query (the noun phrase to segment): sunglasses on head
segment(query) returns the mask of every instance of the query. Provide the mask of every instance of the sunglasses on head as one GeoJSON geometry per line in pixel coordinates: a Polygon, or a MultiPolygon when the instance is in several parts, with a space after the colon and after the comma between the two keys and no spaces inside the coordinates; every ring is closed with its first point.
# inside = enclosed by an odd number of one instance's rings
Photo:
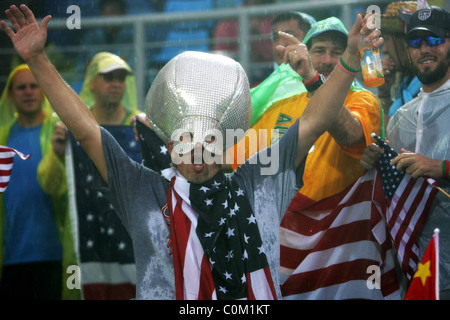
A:
{"type": "Polygon", "coordinates": [[[444,43],[445,42],[445,38],[443,37],[428,36],[424,37],[419,37],[407,40],[408,46],[412,48],[420,48],[422,44],[422,40],[426,40],[425,41],[429,46],[433,47],[444,43]]]}

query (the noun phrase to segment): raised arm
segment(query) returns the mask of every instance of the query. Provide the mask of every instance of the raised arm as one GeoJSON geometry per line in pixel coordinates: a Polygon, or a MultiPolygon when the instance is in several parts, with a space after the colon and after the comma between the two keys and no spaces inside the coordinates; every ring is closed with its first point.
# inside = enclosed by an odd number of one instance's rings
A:
{"type": "Polygon", "coordinates": [[[34,75],[53,108],[63,122],[79,142],[85,151],[91,159],[105,181],[107,183],[106,165],[101,142],[101,133],[96,121],[92,115],[89,109],[80,98],[61,77],[57,71],[45,55],[44,50],[45,44],[47,37],[47,25],[52,16],[46,16],[39,27],[33,13],[27,6],[21,4],[20,9],[13,5],[5,12],[13,27],[14,31],[3,21],[0,22],[2,28],[11,40],[16,51],[25,61],[34,75]]]}
{"type": "MultiPolygon", "coordinates": [[[[288,45],[286,46],[278,45],[277,50],[284,54],[284,59],[283,63],[289,63],[302,78],[306,82],[312,80],[317,74],[312,62],[307,46],[303,44],[296,38],[293,35],[279,31],[279,36],[283,38],[288,45]]],[[[360,143],[365,142],[363,128],[359,119],[353,115],[349,109],[344,105],[343,105],[332,126],[327,130],[330,134],[339,145],[348,146],[360,143]]],[[[309,98],[314,95],[314,91],[308,93],[309,98]]]]}
{"type": "MultiPolygon", "coordinates": [[[[337,66],[331,74],[328,79],[315,93],[309,102],[304,112],[299,121],[299,134],[296,165],[299,165],[307,154],[309,150],[316,140],[326,131],[332,129],[344,103],[349,89],[355,77],[338,66],[337,66]]],[[[378,47],[384,42],[380,36],[380,31],[375,29],[371,30],[366,26],[366,22],[370,15],[367,15],[364,19],[358,14],[356,21],[350,30],[348,36],[347,47],[342,56],[347,66],[353,69],[360,69],[360,56],[359,49],[370,46],[378,47]]],[[[296,53],[292,53],[287,56],[292,68],[298,72],[299,68],[303,68],[304,60],[298,61],[294,59],[296,53]]],[[[298,42],[297,45],[304,46],[298,42]]]]}

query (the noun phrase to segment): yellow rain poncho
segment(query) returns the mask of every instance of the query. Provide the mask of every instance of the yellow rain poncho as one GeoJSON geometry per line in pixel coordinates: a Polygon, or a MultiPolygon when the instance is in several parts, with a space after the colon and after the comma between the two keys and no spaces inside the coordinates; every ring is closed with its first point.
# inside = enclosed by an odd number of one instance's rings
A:
{"type": "Polygon", "coordinates": [[[122,124],[125,125],[129,125],[131,119],[137,112],[137,96],[136,91],[135,78],[130,67],[123,59],[118,56],[108,52],[99,52],[92,59],[87,68],[85,77],[80,94],[81,99],[91,108],[95,105],[95,98],[93,93],[90,88],[91,82],[96,78],[99,73],[105,73],[117,69],[126,69],[129,73],[125,81],[126,88],[122,103],[126,111],[126,116],[122,124]]]}
{"type": "MultiPolygon", "coordinates": [[[[77,264],[77,259],[75,254],[71,223],[68,213],[67,198],[67,188],[64,177],[57,174],[51,174],[51,180],[50,182],[50,172],[60,172],[64,167],[63,163],[59,159],[53,152],[50,139],[57,119],[54,115],[48,100],[45,97],[42,106],[46,116],[41,128],[40,139],[41,149],[43,157],[38,168],[37,179],[41,185],[46,184],[53,186],[54,192],[50,193],[43,187],[46,192],[52,195],[52,201],[56,220],[63,249],[62,278],[62,299],[80,299],[80,290],[68,290],[66,282],[69,275],[66,272],[68,266],[77,264]],[[42,170],[44,162],[53,163],[55,170],[49,168],[42,170]]],[[[8,94],[11,83],[17,73],[24,70],[29,70],[28,65],[22,64],[13,69],[10,74],[0,100],[0,145],[6,145],[11,127],[17,119],[16,109],[14,103],[10,101],[8,94]]],[[[0,235],[3,234],[4,219],[4,213],[3,198],[0,193],[0,235]]],[[[1,272],[3,253],[3,237],[1,235],[0,239],[0,278],[1,272]]]]}
{"type": "MultiPolygon", "coordinates": [[[[89,108],[93,107],[95,103],[95,98],[93,93],[90,88],[91,82],[96,78],[99,73],[106,73],[118,69],[124,69],[129,72],[125,80],[126,87],[124,96],[122,100],[122,104],[126,111],[126,115],[121,125],[131,125],[130,119],[138,113],[137,104],[137,98],[135,82],[135,78],[130,67],[124,60],[117,56],[108,52],[98,52],[93,58],[88,66],[82,88],[80,93],[80,97],[89,108]]],[[[67,200],[67,184],[65,166],[57,156],[46,157],[42,160],[38,170],[42,170],[42,175],[48,178],[41,183],[45,191],[53,195],[59,194],[62,191],[53,187],[55,185],[54,180],[59,179],[63,180],[65,188],[64,193],[67,200]]]]}
{"type": "MultiPolygon", "coordinates": [[[[29,67],[25,64],[22,64],[15,67],[9,76],[4,90],[0,99],[0,126],[3,127],[9,124],[17,118],[16,108],[13,102],[9,99],[8,94],[11,83],[14,78],[16,74],[24,70],[30,71],[29,67]]],[[[44,111],[47,116],[51,116],[53,112],[49,103],[47,99],[45,98],[42,105],[44,111]]]]}

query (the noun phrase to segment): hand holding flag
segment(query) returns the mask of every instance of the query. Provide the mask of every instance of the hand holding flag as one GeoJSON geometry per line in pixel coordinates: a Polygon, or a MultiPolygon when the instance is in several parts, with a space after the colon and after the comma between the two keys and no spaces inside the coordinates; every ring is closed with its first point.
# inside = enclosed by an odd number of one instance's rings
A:
{"type": "Polygon", "coordinates": [[[7,188],[12,170],[13,164],[13,159],[16,153],[22,160],[27,160],[32,154],[24,155],[20,152],[14,149],[4,146],[0,146],[0,193],[3,193],[7,188]]]}
{"type": "Polygon", "coordinates": [[[377,140],[377,145],[385,152],[381,155],[379,160],[381,175],[383,183],[383,189],[386,195],[390,199],[392,199],[396,189],[406,173],[397,170],[395,166],[390,165],[391,160],[396,157],[398,153],[384,141],[378,136],[374,132],[370,135],[377,140]]]}
{"type": "MultiPolygon", "coordinates": [[[[398,156],[398,153],[384,141],[378,136],[374,132],[370,135],[377,140],[377,145],[383,149],[384,153],[380,157],[380,167],[383,178],[389,178],[389,183],[398,182],[403,178],[405,174],[405,169],[401,173],[397,167],[398,166],[392,165],[391,167],[390,163],[394,158],[398,156]]],[[[438,190],[449,198],[450,198],[450,195],[446,192],[437,184],[435,180],[426,176],[419,174],[432,186],[438,190]]],[[[387,196],[391,199],[393,194],[394,189],[389,190],[389,185],[387,185],[388,190],[384,190],[387,196]]],[[[413,177],[418,178],[416,172],[413,177]]],[[[383,182],[383,188],[386,186],[383,182]]],[[[424,156],[420,156],[424,158],[424,156]]]]}
{"type": "Polygon", "coordinates": [[[378,136],[373,133],[371,134],[377,141],[377,145],[384,150],[384,154],[380,156],[380,167],[383,189],[386,195],[390,200],[385,216],[391,236],[394,242],[397,252],[398,259],[401,264],[402,270],[409,280],[413,277],[418,261],[418,255],[419,249],[417,243],[418,236],[423,227],[428,216],[431,205],[437,193],[437,184],[433,179],[424,177],[416,179],[412,178],[411,175],[398,171],[395,166],[390,165],[391,160],[399,154],[378,136]]]}

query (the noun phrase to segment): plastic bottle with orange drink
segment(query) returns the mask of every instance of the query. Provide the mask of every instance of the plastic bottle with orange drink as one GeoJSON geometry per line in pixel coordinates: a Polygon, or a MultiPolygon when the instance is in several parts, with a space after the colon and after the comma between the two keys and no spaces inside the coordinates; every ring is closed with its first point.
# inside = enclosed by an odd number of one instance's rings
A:
{"type": "Polygon", "coordinates": [[[380,49],[373,47],[368,47],[360,50],[361,60],[361,68],[364,81],[364,85],[368,87],[376,87],[381,85],[385,83],[379,50],[380,49]]]}

